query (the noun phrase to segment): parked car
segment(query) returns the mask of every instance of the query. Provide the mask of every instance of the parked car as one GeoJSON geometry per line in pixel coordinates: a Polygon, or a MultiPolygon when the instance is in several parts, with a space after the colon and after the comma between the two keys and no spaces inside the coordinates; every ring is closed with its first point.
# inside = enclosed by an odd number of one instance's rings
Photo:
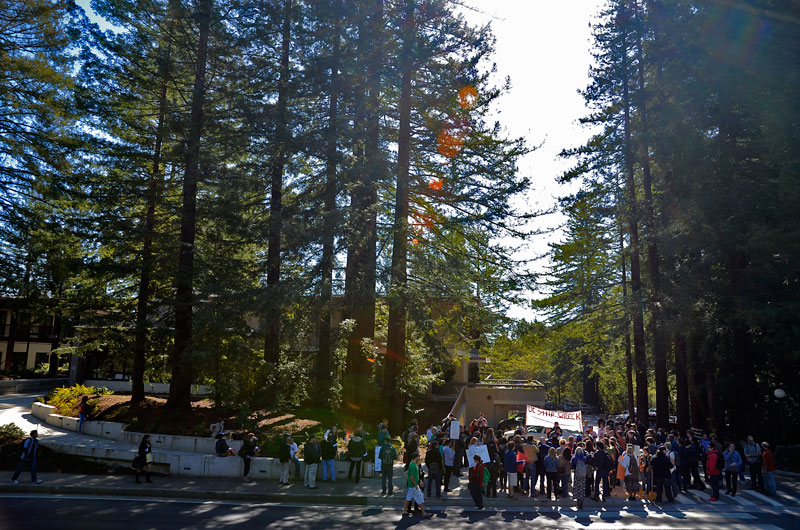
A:
{"type": "Polygon", "coordinates": [[[515,430],[519,425],[523,424],[525,420],[525,416],[520,414],[516,416],[502,420],[499,422],[497,430],[501,432],[509,430],[515,430]]]}
{"type": "Polygon", "coordinates": [[[590,405],[585,403],[581,403],[579,407],[582,412],[587,414],[591,413],[595,411],[597,407],[593,405],[590,405]]]}
{"type": "Polygon", "coordinates": [[[550,410],[555,410],[556,408],[556,404],[552,401],[545,401],[544,406],[545,409],[550,410]]]}
{"type": "Polygon", "coordinates": [[[568,411],[575,411],[580,410],[580,405],[574,402],[572,402],[567,400],[560,404],[559,409],[559,410],[568,411]]]}

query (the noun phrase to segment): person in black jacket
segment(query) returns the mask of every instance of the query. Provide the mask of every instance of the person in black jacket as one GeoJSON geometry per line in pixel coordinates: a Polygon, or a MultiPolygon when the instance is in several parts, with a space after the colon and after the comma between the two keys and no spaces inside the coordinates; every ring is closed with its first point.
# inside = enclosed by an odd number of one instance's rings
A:
{"type": "Polygon", "coordinates": [[[289,472],[291,456],[290,449],[292,439],[290,435],[286,434],[285,433],[283,441],[279,448],[279,459],[281,466],[280,484],[287,485],[289,484],[289,472]]]}
{"type": "Polygon", "coordinates": [[[143,436],[139,447],[137,456],[141,467],[139,467],[136,471],[135,483],[141,483],[139,479],[143,470],[145,473],[147,483],[152,483],[151,476],[152,448],[151,449],[150,435],[147,434],[143,436]]]}
{"type": "Polygon", "coordinates": [[[303,451],[305,464],[306,464],[304,478],[304,486],[313,489],[319,489],[316,485],[316,480],[317,468],[320,461],[321,449],[316,436],[312,436],[311,440],[305,444],[303,451]]]}
{"type": "Polygon", "coordinates": [[[430,448],[426,451],[425,462],[429,475],[429,479],[427,485],[427,497],[431,497],[432,487],[435,482],[435,488],[436,498],[441,497],[441,487],[443,468],[443,460],[442,455],[439,449],[439,441],[433,440],[430,445],[430,448]]]}
{"type": "Polygon", "coordinates": [[[337,442],[335,434],[328,434],[327,439],[323,439],[321,446],[322,472],[322,481],[326,483],[329,479],[332,483],[336,481],[335,470],[335,461],[337,450],[337,442]],[[327,478],[329,474],[330,479],[327,478]]]}
{"type": "Polygon", "coordinates": [[[592,465],[595,469],[596,473],[595,478],[595,492],[593,500],[599,501],[601,483],[603,488],[603,502],[610,496],[609,473],[613,467],[613,461],[606,451],[603,442],[598,442],[596,451],[592,461],[592,465]]]}
{"type": "Polygon", "coordinates": [[[360,435],[360,433],[354,433],[348,445],[348,450],[350,457],[350,464],[348,474],[348,480],[351,480],[354,468],[356,472],[356,482],[360,482],[362,463],[362,461],[366,452],[366,442],[360,435]]]}
{"type": "Polygon", "coordinates": [[[656,486],[656,502],[662,502],[662,491],[666,490],[667,499],[670,503],[674,503],[674,499],[672,493],[672,488],[670,487],[672,463],[666,455],[664,446],[659,446],[656,455],[651,461],[651,466],[653,473],[653,479],[656,486]]]}

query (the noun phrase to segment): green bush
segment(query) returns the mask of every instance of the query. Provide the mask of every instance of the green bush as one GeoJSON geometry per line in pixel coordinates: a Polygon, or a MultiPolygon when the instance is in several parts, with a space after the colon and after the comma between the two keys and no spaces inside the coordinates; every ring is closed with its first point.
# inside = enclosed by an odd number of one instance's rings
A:
{"type": "Polygon", "coordinates": [[[26,433],[19,427],[15,424],[11,423],[11,424],[0,425],[0,445],[5,445],[3,444],[18,442],[26,438],[26,433]]]}
{"type": "Polygon", "coordinates": [[[101,396],[113,393],[106,388],[89,387],[79,384],[68,387],[61,387],[54,389],[48,397],[47,402],[50,405],[55,406],[58,414],[67,416],[75,414],[79,403],[83,396],[101,396]]]}

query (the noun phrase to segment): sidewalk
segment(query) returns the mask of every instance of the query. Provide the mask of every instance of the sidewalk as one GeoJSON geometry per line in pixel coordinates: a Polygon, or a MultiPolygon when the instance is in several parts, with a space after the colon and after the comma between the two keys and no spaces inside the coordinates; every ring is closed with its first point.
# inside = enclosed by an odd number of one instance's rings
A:
{"type": "MultiPolygon", "coordinates": [[[[359,483],[342,479],[332,483],[317,481],[318,490],[310,490],[302,485],[302,481],[293,481],[289,486],[281,486],[276,480],[262,481],[251,484],[238,479],[219,479],[164,476],[153,476],[153,484],[135,484],[133,474],[106,475],[81,475],[46,473],[38,473],[43,482],[39,485],[30,484],[30,473],[24,472],[20,478],[20,484],[15,485],[10,482],[10,472],[0,480],[0,494],[23,493],[60,494],[218,500],[313,505],[373,505],[401,507],[405,498],[406,489],[403,485],[402,464],[395,467],[394,481],[395,487],[393,496],[380,495],[381,478],[362,478],[359,483]]],[[[507,499],[504,493],[499,492],[497,498],[484,498],[485,505],[490,508],[556,507],[575,506],[576,502],[569,500],[550,501],[527,498],[507,499]]],[[[433,506],[449,506],[472,507],[473,502],[466,487],[467,480],[465,474],[451,493],[438,498],[426,496],[426,502],[433,506]]],[[[616,507],[641,505],[642,501],[630,502],[614,497],[603,503],[595,503],[586,498],[585,507],[597,506],[616,507]]],[[[457,477],[453,477],[451,485],[455,486],[457,477]]]]}

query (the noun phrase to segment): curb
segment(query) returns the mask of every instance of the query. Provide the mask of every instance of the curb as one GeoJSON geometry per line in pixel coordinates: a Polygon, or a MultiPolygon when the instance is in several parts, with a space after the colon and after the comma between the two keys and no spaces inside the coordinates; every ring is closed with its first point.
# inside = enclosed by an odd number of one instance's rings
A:
{"type": "MultiPolygon", "coordinates": [[[[282,503],[289,504],[365,506],[371,505],[386,506],[400,506],[404,497],[398,494],[391,497],[378,497],[347,495],[305,494],[254,492],[239,492],[198,490],[194,491],[163,489],[155,490],[145,488],[125,487],[108,487],[65,485],[44,485],[21,484],[17,485],[0,485],[0,493],[6,494],[21,493],[31,493],[55,495],[77,495],[157,498],[196,499],[282,503]]],[[[515,502],[505,499],[483,498],[487,508],[549,508],[578,506],[576,501],[534,501],[525,498],[515,502]]],[[[425,498],[431,505],[450,507],[472,507],[473,501],[469,498],[425,498]]],[[[611,499],[606,502],[585,501],[584,507],[612,507],[637,506],[641,503],[631,503],[618,499],[611,499]]]]}

